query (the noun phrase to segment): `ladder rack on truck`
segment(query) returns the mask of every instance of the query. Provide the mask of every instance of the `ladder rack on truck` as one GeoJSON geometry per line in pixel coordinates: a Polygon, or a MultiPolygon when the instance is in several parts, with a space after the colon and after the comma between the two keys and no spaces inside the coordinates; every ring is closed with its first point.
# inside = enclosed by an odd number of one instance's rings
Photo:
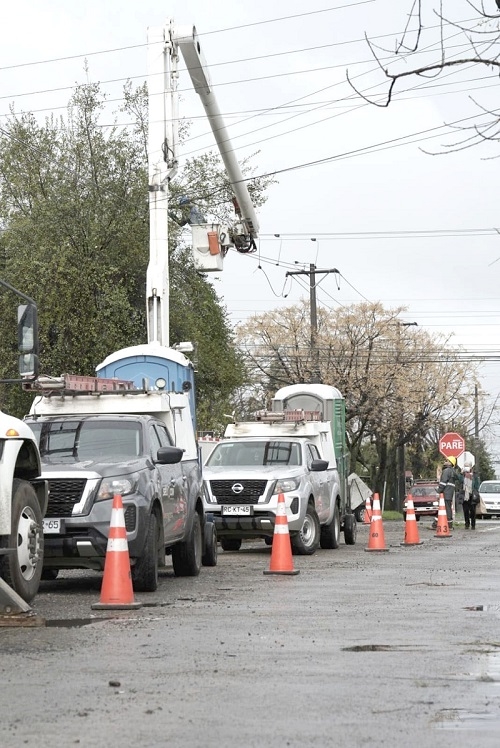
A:
{"type": "Polygon", "coordinates": [[[296,410],[281,411],[281,412],[262,410],[256,412],[255,417],[257,421],[272,423],[276,423],[283,422],[287,423],[308,422],[318,422],[322,420],[322,414],[318,411],[307,411],[300,409],[294,409],[296,410]]]}
{"type": "Polygon", "coordinates": [[[35,381],[24,384],[24,389],[41,394],[45,397],[53,395],[89,395],[105,393],[107,395],[122,395],[126,393],[127,395],[156,393],[160,390],[150,390],[145,387],[141,388],[135,386],[134,381],[127,379],[123,379],[82,376],[78,374],[63,374],[59,377],[38,377],[35,381]]]}

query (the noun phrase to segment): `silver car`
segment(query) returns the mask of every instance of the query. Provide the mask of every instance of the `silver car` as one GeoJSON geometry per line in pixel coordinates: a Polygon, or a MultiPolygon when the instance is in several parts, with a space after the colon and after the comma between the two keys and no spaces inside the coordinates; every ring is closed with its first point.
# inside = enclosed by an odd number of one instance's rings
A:
{"type": "Polygon", "coordinates": [[[485,516],[484,511],[481,514],[478,505],[477,516],[488,517],[495,516],[500,517],[500,481],[496,480],[490,480],[481,482],[479,490],[482,501],[488,513],[485,516]]]}

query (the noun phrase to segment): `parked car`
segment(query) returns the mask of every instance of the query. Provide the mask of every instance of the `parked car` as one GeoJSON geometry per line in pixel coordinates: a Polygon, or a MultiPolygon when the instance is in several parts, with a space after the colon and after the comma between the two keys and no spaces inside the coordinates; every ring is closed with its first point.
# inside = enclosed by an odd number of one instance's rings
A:
{"type": "Polygon", "coordinates": [[[411,495],[414,505],[416,520],[419,521],[421,516],[437,516],[438,512],[439,496],[437,489],[437,482],[429,480],[416,480],[411,487],[405,500],[403,511],[404,520],[406,518],[407,498],[411,495]]]}
{"type": "Polygon", "coordinates": [[[500,517],[500,481],[492,480],[481,482],[479,489],[481,499],[487,511],[487,514],[481,513],[480,515],[479,504],[476,511],[476,515],[478,518],[495,516],[500,517]]]}

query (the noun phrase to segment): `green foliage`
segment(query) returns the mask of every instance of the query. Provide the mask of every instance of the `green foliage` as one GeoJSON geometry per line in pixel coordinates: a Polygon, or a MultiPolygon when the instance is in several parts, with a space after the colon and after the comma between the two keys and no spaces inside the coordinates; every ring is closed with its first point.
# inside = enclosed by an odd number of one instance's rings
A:
{"type": "MultiPolygon", "coordinates": [[[[147,90],[144,85],[135,90],[127,83],[122,111],[131,119],[131,127],[102,127],[99,120],[106,102],[97,84],[77,87],[70,101],[67,119],[50,118],[40,125],[33,115],[10,116],[0,135],[0,261],[2,277],[38,302],[41,372],[56,376],[66,372],[93,375],[97,364],[113,351],[146,341],[146,273],[149,256],[149,218],[147,156],[147,90]]],[[[196,346],[198,413],[199,428],[216,428],[230,404],[233,392],[244,383],[244,368],[233,345],[232,332],[225,311],[207,278],[197,273],[183,245],[182,228],[174,220],[169,223],[170,265],[170,339],[174,342],[190,339],[196,346]]],[[[190,184],[189,196],[199,195],[208,214],[217,215],[228,196],[227,178],[218,158],[210,155],[192,161],[171,191],[173,207],[190,184]]],[[[0,293],[3,326],[0,332],[0,378],[15,377],[18,371],[13,300],[0,293]]],[[[2,407],[19,416],[26,412],[31,398],[14,385],[1,387],[2,407]]],[[[264,200],[265,180],[251,184],[257,204],[264,200]]]]}

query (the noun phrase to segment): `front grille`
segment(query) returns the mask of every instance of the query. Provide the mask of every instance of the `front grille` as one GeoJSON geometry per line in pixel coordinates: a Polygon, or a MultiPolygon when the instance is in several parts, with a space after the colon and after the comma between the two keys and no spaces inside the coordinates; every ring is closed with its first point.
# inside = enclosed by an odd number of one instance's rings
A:
{"type": "Polygon", "coordinates": [[[210,483],[212,493],[218,504],[257,504],[260,496],[264,493],[267,484],[267,480],[212,480],[210,483]],[[244,487],[242,493],[234,493],[232,488],[235,484],[239,484],[244,487]]]}
{"type": "Polygon", "coordinates": [[[49,499],[46,517],[71,517],[74,506],[80,502],[86,485],[86,479],[49,479],[49,499]]]}
{"type": "Polygon", "coordinates": [[[414,499],[414,509],[416,510],[420,509],[421,510],[426,510],[435,508],[437,511],[437,507],[433,506],[433,501],[415,501],[414,499]]]}

